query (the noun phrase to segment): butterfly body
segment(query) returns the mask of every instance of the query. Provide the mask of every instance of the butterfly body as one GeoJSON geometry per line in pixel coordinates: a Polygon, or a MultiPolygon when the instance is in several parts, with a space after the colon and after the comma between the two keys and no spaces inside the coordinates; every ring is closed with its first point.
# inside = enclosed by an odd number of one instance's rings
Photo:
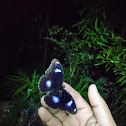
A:
{"type": "Polygon", "coordinates": [[[45,103],[51,108],[56,109],[57,109],[68,112],[72,114],[76,114],[77,112],[76,105],[73,98],[70,94],[70,93],[65,90],[62,86],[63,80],[63,69],[61,64],[57,59],[53,59],[49,67],[45,72],[45,75],[42,76],[39,81],[38,86],[42,94],[43,93],[47,93],[47,94],[44,98],[45,103]]]}

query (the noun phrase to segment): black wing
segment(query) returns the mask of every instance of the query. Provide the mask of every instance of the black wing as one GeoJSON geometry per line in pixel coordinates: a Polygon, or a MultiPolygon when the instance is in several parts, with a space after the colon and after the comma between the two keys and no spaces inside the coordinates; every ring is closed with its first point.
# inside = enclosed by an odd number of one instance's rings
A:
{"type": "Polygon", "coordinates": [[[62,88],[58,88],[60,89],[56,89],[52,91],[47,95],[44,97],[45,103],[50,107],[54,109],[57,109],[62,110],[68,112],[72,114],[76,114],[77,112],[77,110],[75,102],[73,98],[69,93],[70,92],[68,92],[64,89],[62,88]]]}
{"type": "Polygon", "coordinates": [[[54,88],[62,87],[63,79],[63,69],[61,64],[57,59],[53,59],[49,67],[45,72],[45,75],[44,75],[39,79],[38,86],[41,92],[42,93],[50,91],[56,89],[54,88]]]}

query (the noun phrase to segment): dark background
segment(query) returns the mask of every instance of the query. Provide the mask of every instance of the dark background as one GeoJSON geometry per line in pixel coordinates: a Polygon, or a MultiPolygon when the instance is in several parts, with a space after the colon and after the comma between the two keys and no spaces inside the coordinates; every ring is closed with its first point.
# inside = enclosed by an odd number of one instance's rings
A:
{"type": "MultiPolygon", "coordinates": [[[[55,0],[40,0],[30,1],[22,0],[18,1],[14,0],[5,0],[1,2],[0,3],[0,79],[0,88],[2,89],[0,92],[0,99],[4,99],[8,98],[8,95],[9,89],[7,84],[6,75],[8,75],[16,73],[18,68],[23,68],[26,72],[31,73],[35,69],[41,69],[42,67],[43,57],[44,53],[42,49],[39,48],[39,42],[36,41],[35,33],[34,29],[39,27],[35,22],[36,17],[40,17],[41,15],[45,16],[47,12],[49,16],[49,26],[51,26],[55,24],[62,26],[68,29],[74,23],[78,20],[78,10],[89,4],[88,0],[61,0],[63,1],[55,0]]],[[[122,27],[126,26],[126,2],[122,0],[117,1],[113,0],[103,0],[103,1],[99,3],[104,7],[109,18],[113,24],[117,24],[121,26],[122,27]]],[[[100,1],[96,0],[90,0],[90,2],[92,2],[96,3],[100,1]]],[[[40,21],[44,23],[44,18],[43,17],[40,21]]],[[[52,47],[48,45],[48,49],[50,49],[50,51],[52,47]]],[[[47,55],[51,55],[51,54],[48,50],[47,55]]]]}

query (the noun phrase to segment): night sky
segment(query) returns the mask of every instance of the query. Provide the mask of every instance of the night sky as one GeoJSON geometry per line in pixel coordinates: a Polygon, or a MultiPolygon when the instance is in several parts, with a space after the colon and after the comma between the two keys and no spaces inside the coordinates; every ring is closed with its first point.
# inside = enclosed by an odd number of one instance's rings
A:
{"type": "MultiPolygon", "coordinates": [[[[33,31],[34,21],[35,17],[39,17],[39,15],[46,15],[46,12],[48,12],[49,18],[49,24],[50,26],[56,24],[62,26],[66,28],[70,28],[71,25],[77,21],[77,18],[78,10],[89,3],[85,0],[61,0],[63,1],[55,0],[36,0],[32,1],[22,0],[17,1],[15,0],[5,0],[1,2],[0,3],[0,63],[1,61],[0,66],[1,85],[6,81],[3,76],[17,72],[17,68],[22,68],[26,71],[28,71],[32,72],[37,67],[42,65],[42,55],[36,48],[32,49],[30,48],[34,48],[29,46],[35,42],[34,37],[33,31]]],[[[126,26],[126,2],[122,0],[117,1],[113,0],[103,0],[103,3],[101,3],[105,8],[107,13],[108,13],[111,20],[114,24],[120,24],[118,25],[126,26]]],[[[97,1],[93,0],[92,1],[97,3],[98,0],[97,1]]]]}

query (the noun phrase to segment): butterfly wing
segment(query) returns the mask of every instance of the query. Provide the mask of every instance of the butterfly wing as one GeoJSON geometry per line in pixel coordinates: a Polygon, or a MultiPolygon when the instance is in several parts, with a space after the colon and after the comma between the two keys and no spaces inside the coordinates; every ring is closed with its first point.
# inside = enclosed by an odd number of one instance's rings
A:
{"type": "Polygon", "coordinates": [[[42,94],[43,93],[44,93],[52,90],[59,87],[62,87],[63,79],[63,69],[61,64],[57,59],[53,59],[49,67],[45,72],[45,76],[44,74],[40,79],[38,83],[38,86],[42,94]]]}
{"type": "Polygon", "coordinates": [[[62,110],[68,112],[72,114],[76,114],[77,112],[77,110],[75,102],[73,98],[69,93],[69,91],[68,93],[65,89],[61,88],[58,88],[60,89],[56,89],[52,91],[47,95],[44,97],[44,100],[45,102],[50,108],[62,110]]]}

